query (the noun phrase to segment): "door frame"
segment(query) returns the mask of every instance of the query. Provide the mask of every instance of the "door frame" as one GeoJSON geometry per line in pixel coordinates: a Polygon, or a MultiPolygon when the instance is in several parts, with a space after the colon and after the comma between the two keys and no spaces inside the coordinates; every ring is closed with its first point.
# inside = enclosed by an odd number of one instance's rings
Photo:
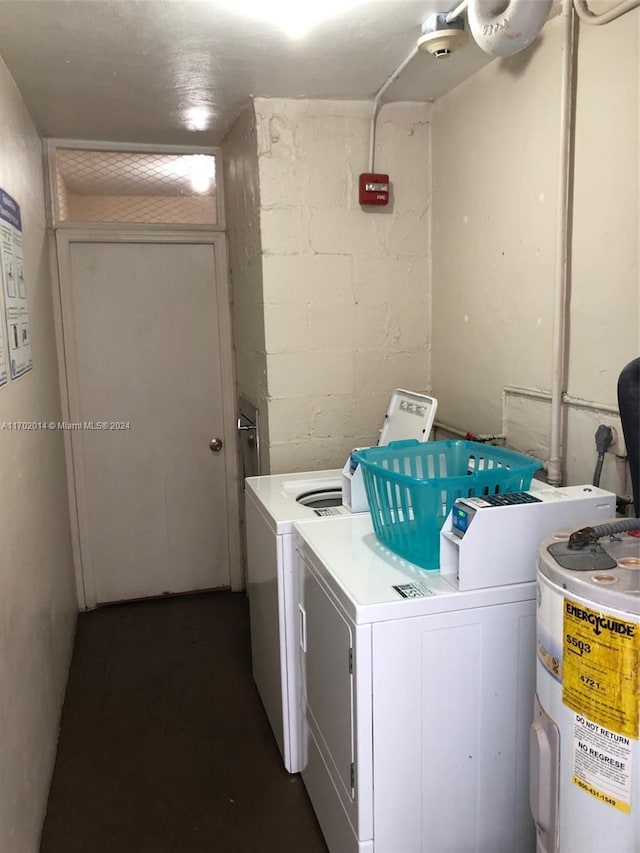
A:
{"type": "MultiPolygon", "coordinates": [[[[235,404],[235,383],[233,359],[230,293],[226,234],[220,231],[209,231],[132,228],[91,228],[59,228],[50,238],[50,249],[56,342],[63,422],[71,422],[70,399],[77,387],[77,372],[72,349],[68,345],[66,336],[73,334],[70,304],[70,252],[73,243],[92,243],[205,244],[213,247],[218,318],[223,428],[222,438],[227,451],[224,456],[230,586],[233,592],[241,590],[243,585],[239,514],[239,472],[235,404]]],[[[80,454],[74,452],[74,431],[66,428],[63,432],[68,490],[70,523],[78,605],[80,610],[93,609],[97,604],[95,577],[89,560],[83,557],[78,508],[84,497],[80,454]]]]}

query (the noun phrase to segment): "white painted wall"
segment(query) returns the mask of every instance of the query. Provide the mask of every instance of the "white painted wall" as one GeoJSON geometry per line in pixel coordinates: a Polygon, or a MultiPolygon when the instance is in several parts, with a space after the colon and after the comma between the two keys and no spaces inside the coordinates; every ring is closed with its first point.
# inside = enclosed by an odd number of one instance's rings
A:
{"type": "MultiPolygon", "coordinates": [[[[433,208],[433,327],[432,372],[433,392],[438,398],[440,420],[479,433],[500,432],[504,422],[510,443],[544,458],[548,455],[550,411],[548,401],[502,393],[507,385],[549,391],[551,386],[552,302],[555,258],[560,116],[561,19],[549,21],[540,39],[528,50],[512,58],[494,62],[435,104],[432,112],[433,208]]],[[[599,423],[620,423],[610,414],[617,408],[616,387],[619,371],[640,352],[638,259],[639,255],[639,15],[637,10],[604,27],[580,27],[577,70],[576,143],[573,216],[572,271],[567,390],[570,397],[595,402],[596,410],[567,405],[566,465],[568,482],[589,482],[595,465],[594,434],[599,423]]],[[[613,458],[608,459],[602,485],[617,488],[613,458]]]]}
{"type": "Polygon", "coordinates": [[[61,420],[53,315],[45,225],[41,142],[7,69],[0,60],[0,184],[21,206],[25,252],[25,275],[29,301],[34,369],[30,373],[0,389],[0,478],[2,493],[0,530],[0,850],[10,853],[37,853],[57,741],[59,718],[71,652],[77,606],[72,562],[62,433],[49,431],[16,431],[1,428],[3,422],[61,420]]]}
{"type": "Polygon", "coordinates": [[[273,473],[341,467],[351,447],[375,443],[393,387],[429,391],[429,217],[430,213],[429,104],[396,104],[385,107],[379,116],[376,170],[390,173],[393,189],[392,205],[374,212],[362,210],[358,202],[357,177],[368,168],[370,103],[264,99],[255,99],[260,189],[265,348],[267,373],[268,439],[269,470],[273,473]]]}

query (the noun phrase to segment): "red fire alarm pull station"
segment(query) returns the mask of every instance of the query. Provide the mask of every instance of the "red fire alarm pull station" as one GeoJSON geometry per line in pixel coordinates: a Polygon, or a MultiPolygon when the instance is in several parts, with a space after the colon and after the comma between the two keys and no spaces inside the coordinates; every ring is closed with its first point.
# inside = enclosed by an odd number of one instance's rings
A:
{"type": "Polygon", "coordinates": [[[389,201],[389,176],[385,174],[364,173],[359,176],[359,203],[362,205],[387,205],[389,201]]]}

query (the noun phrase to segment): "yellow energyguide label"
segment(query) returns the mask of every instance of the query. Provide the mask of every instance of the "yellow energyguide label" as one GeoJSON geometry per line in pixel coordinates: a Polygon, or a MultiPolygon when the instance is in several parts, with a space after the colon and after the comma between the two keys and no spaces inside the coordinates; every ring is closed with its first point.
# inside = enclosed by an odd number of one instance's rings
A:
{"type": "Polygon", "coordinates": [[[635,739],[639,738],[639,721],[638,664],[640,656],[640,625],[589,608],[566,597],[563,603],[563,638],[562,693],[563,703],[576,712],[612,731],[635,739]]]}

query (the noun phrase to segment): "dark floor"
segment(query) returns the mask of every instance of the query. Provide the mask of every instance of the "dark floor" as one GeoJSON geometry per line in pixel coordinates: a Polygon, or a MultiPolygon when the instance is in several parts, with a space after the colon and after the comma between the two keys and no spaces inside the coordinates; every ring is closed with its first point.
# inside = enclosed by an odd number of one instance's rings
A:
{"type": "Polygon", "coordinates": [[[61,735],[40,853],[269,853],[326,853],[326,849],[300,777],[287,774],[251,677],[247,598],[244,594],[218,593],[112,606],[81,615],[63,713],[61,735]]]}

